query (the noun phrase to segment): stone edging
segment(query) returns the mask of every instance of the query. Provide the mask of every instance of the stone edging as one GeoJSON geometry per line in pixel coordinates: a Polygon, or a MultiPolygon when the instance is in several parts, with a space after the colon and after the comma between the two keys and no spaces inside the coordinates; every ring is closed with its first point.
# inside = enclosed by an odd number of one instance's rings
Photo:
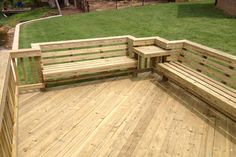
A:
{"type": "Polygon", "coordinates": [[[54,18],[62,16],[63,15],[54,15],[56,16],[51,16],[43,18],[40,18],[24,22],[17,24],[15,28],[14,36],[12,46],[12,50],[18,50],[19,48],[19,41],[20,29],[21,25],[37,21],[45,20],[46,19],[54,18]]]}

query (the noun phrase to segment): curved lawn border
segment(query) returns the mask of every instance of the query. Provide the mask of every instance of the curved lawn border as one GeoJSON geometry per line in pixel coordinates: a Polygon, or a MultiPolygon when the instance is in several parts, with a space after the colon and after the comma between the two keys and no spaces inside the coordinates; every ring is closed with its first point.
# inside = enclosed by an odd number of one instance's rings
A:
{"type": "Polygon", "coordinates": [[[14,36],[12,46],[12,50],[18,50],[19,48],[19,41],[20,29],[21,25],[34,22],[37,21],[39,21],[47,19],[54,18],[62,16],[63,15],[54,15],[56,16],[51,16],[43,18],[40,18],[24,22],[17,24],[15,28],[14,36]]]}

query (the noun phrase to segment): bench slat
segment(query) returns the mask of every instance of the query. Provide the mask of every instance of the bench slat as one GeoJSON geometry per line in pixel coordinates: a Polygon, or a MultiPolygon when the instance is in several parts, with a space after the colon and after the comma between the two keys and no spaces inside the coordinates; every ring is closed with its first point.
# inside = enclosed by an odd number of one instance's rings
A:
{"type": "MultiPolygon", "coordinates": [[[[217,88],[210,83],[208,83],[206,79],[197,77],[193,74],[193,72],[186,70],[188,69],[181,68],[177,65],[176,64],[168,63],[169,64],[165,64],[168,66],[182,74],[183,74],[189,78],[199,83],[213,91],[218,94],[225,97],[227,99],[228,99],[233,102],[236,103],[236,98],[228,94],[223,90],[221,90],[217,88]]],[[[194,73],[197,74],[197,72],[194,73]]]]}
{"type": "Polygon", "coordinates": [[[115,62],[106,62],[105,64],[105,62],[90,64],[83,64],[71,66],[64,68],[59,69],[57,68],[48,70],[44,70],[44,73],[45,75],[50,73],[54,73],[58,72],[59,73],[73,70],[77,70],[89,68],[93,68],[105,66],[120,64],[131,63],[135,63],[135,61],[117,61],[115,62]]]}
{"type": "MultiPolygon", "coordinates": [[[[205,55],[200,56],[193,53],[191,53],[187,51],[184,50],[180,53],[185,56],[183,57],[188,57],[194,60],[195,61],[211,67],[219,71],[221,71],[226,74],[232,77],[236,77],[236,71],[234,69],[230,69],[229,66],[230,66],[229,64],[223,65],[222,61],[219,61],[218,59],[208,56],[203,56],[205,55]],[[206,57],[208,58],[203,58],[206,57]]],[[[180,57],[182,57],[181,55],[180,57]]]]}
{"type": "Polygon", "coordinates": [[[49,69],[48,67],[47,69],[47,65],[43,71],[44,75],[44,78],[47,79],[57,77],[65,77],[73,75],[80,75],[90,73],[107,71],[114,70],[130,68],[136,68],[137,66],[137,61],[133,59],[126,57],[113,57],[115,58],[99,59],[74,63],[57,64],[53,66],[52,64],[49,69]]]}
{"type": "Polygon", "coordinates": [[[192,75],[198,78],[203,80],[209,84],[210,84],[232,96],[236,98],[236,90],[233,89],[228,86],[225,85],[219,82],[214,80],[203,74],[198,72],[195,71],[197,70],[192,69],[187,66],[184,65],[184,64],[177,62],[171,62],[169,63],[179,67],[181,69],[187,71],[192,75]]]}
{"type": "Polygon", "coordinates": [[[76,69],[68,71],[59,72],[55,73],[47,74],[44,75],[45,80],[53,78],[63,78],[67,77],[83,75],[88,74],[102,72],[116,70],[128,69],[137,67],[137,64],[135,63],[123,63],[121,64],[115,64],[107,66],[105,66],[90,68],[76,69]]]}
{"type": "Polygon", "coordinates": [[[233,119],[236,120],[236,103],[235,103],[213,91],[198,82],[195,81],[181,73],[169,67],[168,65],[164,64],[158,64],[157,69],[158,70],[164,74],[164,75],[182,85],[182,86],[196,95],[200,97],[207,102],[208,102],[214,107],[221,111],[222,111],[233,119]]]}
{"type": "Polygon", "coordinates": [[[111,57],[118,56],[122,56],[126,55],[127,52],[123,51],[118,51],[114,52],[110,52],[102,53],[94,54],[86,55],[72,56],[57,58],[53,58],[43,59],[43,64],[52,64],[56,63],[69,62],[76,61],[85,60],[92,59],[96,59],[104,57],[111,57]]]}
{"type": "Polygon", "coordinates": [[[59,69],[51,70],[44,71],[44,75],[51,74],[60,73],[74,71],[83,71],[83,69],[93,68],[97,69],[95,68],[106,66],[118,65],[123,64],[129,63],[133,63],[135,62],[126,61],[122,61],[124,62],[120,62],[106,63],[107,64],[102,63],[94,65],[77,66],[69,67],[63,69],[59,69]]]}
{"type": "Polygon", "coordinates": [[[235,77],[231,76],[233,77],[230,76],[227,76],[223,73],[219,72],[221,71],[213,70],[212,67],[206,66],[199,63],[201,63],[200,59],[197,63],[193,58],[185,57],[187,58],[183,57],[180,56],[179,59],[181,62],[187,65],[196,70],[200,70],[202,73],[211,75],[213,79],[214,78],[217,78],[220,82],[224,82],[228,85],[234,87],[236,87],[235,84],[235,82],[233,78],[235,77]]]}
{"type": "Polygon", "coordinates": [[[71,55],[82,54],[94,53],[109,51],[123,50],[127,50],[128,46],[126,45],[117,45],[113,46],[100,47],[90,48],[83,49],[69,50],[65,50],[49,52],[43,52],[42,55],[43,58],[52,57],[58,57],[71,55]]]}
{"type": "Polygon", "coordinates": [[[196,51],[196,52],[201,53],[204,55],[211,56],[211,57],[219,59],[220,61],[224,61],[228,63],[229,64],[231,64],[234,68],[236,65],[236,56],[231,55],[209,47],[196,43],[189,41],[185,41],[184,46],[185,49],[196,51]]]}
{"type": "Polygon", "coordinates": [[[48,65],[44,66],[44,71],[51,70],[53,70],[58,69],[58,70],[72,67],[77,66],[85,67],[91,65],[107,64],[105,63],[108,62],[113,62],[113,63],[117,62],[126,61],[130,61],[131,59],[127,57],[121,56],[123,57],[117,57],[101,59],[91,60],[86,61],[82,61],[67,63],[60,64],[48,65]]]}
{"type": "Polygon", "coordinates": [[[66,41],[56,42],[40,43],[41,50],[45,51],[56,50],[63,49],[74,48],[78,48],[92,46],[101,46],[119,44],[127,44],[127,37],[114,37],[110,38],[106,38],[96,39],[78,40],[66,41]]]}

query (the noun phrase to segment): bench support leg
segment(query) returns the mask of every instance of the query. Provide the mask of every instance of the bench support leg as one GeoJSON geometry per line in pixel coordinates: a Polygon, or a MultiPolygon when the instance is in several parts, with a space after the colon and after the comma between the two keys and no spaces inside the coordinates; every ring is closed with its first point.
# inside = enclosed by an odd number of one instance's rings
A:
{"type": "Polygon", "coordinates": [[[42,92],[45,92],[47,87],[47,84],[45,82],[44,87],[45,88],[40,88],[41,93],[42,92]]]}
{"type": "Polygon", "coordinates": [[[168,79],[167,77],[163,75],[161,81],[165,82],[169,80],[168,79]]]}
{"type": "Polygon", "coordinates": [[[137,77],[138,73],[139,72],[132,72],[132,77],[137,77]]]}

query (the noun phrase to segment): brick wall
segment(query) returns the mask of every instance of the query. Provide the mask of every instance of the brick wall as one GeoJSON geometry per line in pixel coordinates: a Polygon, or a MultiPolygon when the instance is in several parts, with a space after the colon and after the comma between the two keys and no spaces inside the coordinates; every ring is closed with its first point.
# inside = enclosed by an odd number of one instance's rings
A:
{"type": "Polygon", "coordinates": [[[236,0],[217,0],[217,8],[224,10],[225,13],[226,11],[226,13],[231,15],[236,16],[236,0]]]}

